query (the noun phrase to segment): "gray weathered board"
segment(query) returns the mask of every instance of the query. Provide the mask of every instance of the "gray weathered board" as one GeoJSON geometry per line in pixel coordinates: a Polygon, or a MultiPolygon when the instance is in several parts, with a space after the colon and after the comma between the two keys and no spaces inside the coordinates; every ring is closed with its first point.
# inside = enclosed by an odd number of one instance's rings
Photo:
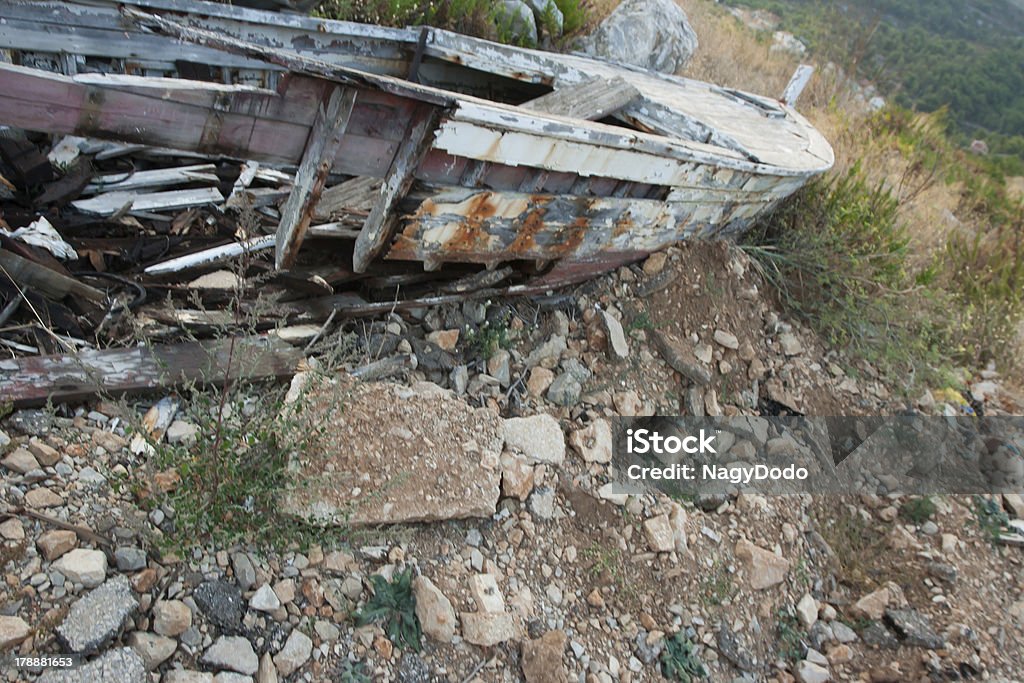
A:
{"type": "Polygon", "coordinates": [[[208,340],[168,345],[144,346],[126,349],[87,350],[76,353],[0,360],[0,396],[16,408],[91,399],[98,395],[116,396],[128,393],[153,392],[190,385],[217,386],[234,381],[252,381],[290,376],[303,356],[301,351],[272,336],[208,340]]]}

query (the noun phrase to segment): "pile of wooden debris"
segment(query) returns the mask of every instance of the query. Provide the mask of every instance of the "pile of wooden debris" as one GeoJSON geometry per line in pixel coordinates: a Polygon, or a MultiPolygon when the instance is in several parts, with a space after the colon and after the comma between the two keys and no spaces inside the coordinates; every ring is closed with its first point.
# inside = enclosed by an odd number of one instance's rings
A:
{"type": "Polygon", "coordinates": [[[575,282],[641,258],[677,240],[732,236],[834,162],[830,145],[792,107],[811,70],[802,67],[780,100],[580,57],[499,45],[435,29],[394,29],[279,15],[214,3],[140,0],[124,3],[57,0],[0,0],[0,221],[0,345],[23,360],[0,362],[0,393],[19,404],[95,392],[99,373],[110,391],[135,389],[156,370],[195,378],[196,343],[215,359],[228,339],[244,336],[275,351],[264,373],[287,372],[292,349],[303,349],[345,318],[497,294],[525,294],[575,282]],[[71,353],[82,370],[67,370],[71,353]]]}

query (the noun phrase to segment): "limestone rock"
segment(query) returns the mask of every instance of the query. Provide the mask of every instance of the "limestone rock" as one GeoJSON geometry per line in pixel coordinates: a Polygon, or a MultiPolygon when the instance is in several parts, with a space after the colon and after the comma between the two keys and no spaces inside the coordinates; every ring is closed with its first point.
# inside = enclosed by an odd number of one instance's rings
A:
{"type": "Polygon", "coordinates": [[[739,341],[735,335],[726,331],[720,329],[716,329],[713,336],[716,343],[728,349],[734,350],[739,348],[739,341]]]}
{"type": "Polygon", "coordinates": [[[37,547],[45,560],[52,562],[77,546],[77,535],[74,531],[58,529],[45,532],[39,536],[36,542],[37,547]]]}
{"type": "Polygon", "coordinates": [[[171,657],[177,649],[177,643],[175,639],[151,633],[136,631],[129,635],[127,642],[139,655],[143,660],[146,670],[151,671],[155,669],[162,663],[171,657]]]}
{"type": "Polygon", "coordinates": [[[21,474],[26,474],[32,471],[40,468],[39,464],[31,453],[27,449],[19,448],[13,451],[0,462],[3,466],[12,471],[21,474]]]}
{"type": "Polygon", "coordinates": [[[685,509],[677,503],[673,502],[669,514],[669,519],[672,529],[675,551],[679,553],[686,553],[688,550],[688,540],[686,527],[687,521],[687,515],[685,509]]]}
{"type": "Polygon", "coordinates": [[[653,338],[656,346],[666,363],[685,378],[698,385],[704,386],[709,384],[712,378],[710,370],[698,357],[692,344],[688,341],[666,332],[654,331],[653,338]]]}
{"type": "Polygon", "coordinates": [[[572,432],[569,437],[570,443],[586,462],[606,464],[611,462],[613,453],[613,437],[611,427],[608,421],[602,418],[593,421],[587,427],[572,432]]]}
{"type": "Polygon", "coordinates": [[[522,501],[527,499],[533,489],[535,476],[534,467],[524,456],[519,456],[506,452],[501,455],[502,477],[502,494],[507,497],[516,498],[522,501]]]}
{"type": "Polygon", "coordinates": [[[856,616],[876,620],[881,619],[891,600],[891,595],[888,587],[884,587],[875,591],[860,598],[853,606],[851,611],[856,616]]]}
{"type": "Polygon", "coordinates": [[[563,663],[563,655],[567,638],[565,633],[559,629],[545,633],[541,638],[524,641],[522,646],[521,665],[526,683],[567,683],[569,679],[568,673],[563,663]]]}
{"type": "MultiPolygon", "coordinates": [[[[274,664],[281,676],[287,677],[300,668],[310,658],[313,645],[312,640],[297,628],[292,630],[284,646],[278,654],[274,656],[274,664]]],[[[257,667],[254,666],[253,674],[257,667]]]]}
{"type": "Polygon", "coordinates": [[[796,606],[797,615],[805,628],[809,628],[818,620],[818,604],[814,597],[808,593],[803,596],[796,606]]]}
{"type": "Polygon", "coordinates": [[[281,603],[278,597],[273,590],[268,584],[263,584],[255,593],[249,601],[249,607],[255,610],[265,612],[273,612],[281,607],[281,603]]]}
{"type": "Polygon", "coordinates": [[[457,616],[451,602],[430,579],[424,576],[419,576],[414,579],[412,586],[413,592],[416,602],[416,615],[420,622],[423,632],[428,636],[440,642],[450,643],[455,636],[457,625],[457,616]]]}
{"type": "Polygon", "coordinates": [[[460,616],[464,640],[483,647],[489,647],[513,639],[516,635],[515,624],[510,614],[506,613],[463,612],[460,616]]]}
{"type": "Polygon", "coordinates": [[[600,312],[608,338],[608,345],[611,355],[620,359],[625,359],[629,357],[629,346],[621,323],[608,312],[603,310],[600,312]]]}
{"type": "Polygon", "coordinates": [[[646,520],[643,524],[644,531],[649,545],[652,550],[656,552],[672,552],[675,548],[675,540],[672,526],[668,514],[663,514],[646,520]]]}
{"type": "Polygon", "coordinates": [[[286,496],[285,510],[318,522],[343,522],[356,525],[404,523],[493,516],[500,491],[503,425],[495,409],[473,408],[446,391],[430,391],[382,382],[356,383],[341,379],[336,386],[326,382],[307,390],[299,423],[330,424],[331,430],[309,430],[316,433],[295,464],[297,484],[286,496]],[[397,438],[390,431],[393,425],[401,425],[408,438],[397,438]]]}
{"type": "Polygon", "coordinates": [[[831,680],[831,674],[827,668],[816,663],[807,660],[803,660],[798,664],[795,672],[797,680],[801,683],[826,683],[831,680]]]}
{"type": "Polygon", "coordinates": [[[508,448],[522,454],[532,463],[542,463],[561,466],[564,460],[565,450],[565,442],[563,433],[556,419],[546,414],[538,414],[529,417],[505,419],[503,426],[505,443],[508,448]]]}
{"type": "Polygon", "coordinates": [[[42,467],[54,467],[61,459],[61,454],[56,449],[37,438],[32,438],[29,442],[28,449],[39,463],[42,467]]]}
{"type": "Polygon", "coordinates": [[[534,397],[540,397],[547,391],[554,379],[554,373],[549,369],[543,367],[537,366],[530,371],[529,379],[527,381],[527,389],[530,395],[534,397]]]}
{"type": "Polygon", "coordinates": [[[192,626],[192,612],[184,602],[177,600],[157,601],[153,608],[153,630],[160,635],[174,637],[179,635],[192,626]]]}
{"type": "Polygon", "coordinates": [[[56,507],[63,504],[63,500],[61,496],[48,488],[40,487],[28,491],[25,495],[25,501],[28,506],[34,508],[41,508],[56,507]]]}
{"type": "Polygon", "coordinates": [[[673,0],[627,0],[621,4],[603,21],[591,35],[584,39],[582,47],[585,52],[612,61],[667,73],[676,73],[686,65],[698,46],[697,36],[690,25],[684,11],[673,0]]]}
{"type": "Polygon", "coordinates": [[[19,541],[25,539],[25,532],[21,520],[15,517],[13,517],[0,524],[0,535],[4,540],[19,541]]]}
{"type": "Polygon", "coordinates": [[[490,574],[477,574],[470,577],[470,591],[477,606],[478,611],[482,612],[501,613],[505,611],[505,603],[494,576],[490,574]]]}
{"type": "Polygon", "coordinates": [[[745,539],[737,542],[735,552],[736,557],[745,563],[747,571],[748,581],[755,590],[765,589],[778,584],[784,581],[790,564],[787,559],[779,557],[774,553],[759,547],[745,539]]]}
{"type": "Polygon", "coordinates": [[[0,651],[5,651],[17,645],[27,638],[31,631],[29,626],[22,618],[15,616],[0,616],[0,651]]]}
{"type": "Polygon", "coordinates": [[[79,583],[89,588],[93,588],[102,584],[106,576],[107,562],[106,556],[102,551],[79,548],[75,548],[62,556],[51,566],[56,570],[60,571],[70,582],[79,583]]]}
{"type": "Polygon", "coordinates": [[[201,659],[202,663],[219,671],[225,669],[249,675],[255,674],[259,664],[258,658],[248,640],[240,636],[221,636],[206,650],[201,659]]]}

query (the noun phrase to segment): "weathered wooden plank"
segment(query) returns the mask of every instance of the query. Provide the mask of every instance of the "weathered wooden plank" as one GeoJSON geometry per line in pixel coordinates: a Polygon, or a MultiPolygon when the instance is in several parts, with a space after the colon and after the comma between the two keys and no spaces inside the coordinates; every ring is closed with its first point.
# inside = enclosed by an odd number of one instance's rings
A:
{"type": "MultiPolygon", "coordinates": [[[[274,248],[276,241],[276,235],[264,235],[205,249],[161,262],[145,268],[144,273],[153,276],[166,275],[186,270],[218,264],[248,253],[256,253],[274,248]]],[[[335,222],[310,226],[307,231],[307,237],[328,238],[355,239],[359,232],[348,223],[335,222]]]]}
{"type": "Polygon", "coordinates": [[[335,157],[348,124],[356,99],[356,90],[336,86],[330,93],[326,105],[321,104],[311,130],[303,156],[296,173],[292,190],[282,209],[281,219],[277,231],[275,250],[275,268],[280,269],[288,268],[294,263],[335,157]]]}
{"type": "Polygon", "coordinates": [[[129,211],[167,211],[223,202],[224,198],[219,189],[212,187],[139,194],[128,191],[120,191],[105,193],[88,199],[73,201],[71,205],[84,213],[103,216],[111,216],[123,211],[127,205],[129,211]]]}
{"type": "Polygon", "coordinates": [[[553,92],[519,105],[524,109],[586,120],[597,120],[613,114],[627,106],[640,96],[640,91],[620,77],[607,80],[598,77],[557,89],[553,92]]]}
{"type": "MultiPolygon", "coordinates": [[[[115,2],[94,2],[74,4],[50,0],[4,0],[0,5],[0,41],[14,49],[59,53],[70,50],[80,55],[115,58],[138,62],[140,55],[158,55],[172,66],[179,61],[255,70],[274,68],[263,62],[172,39],[125,24],[121,19],[115,2]]],[[[183,21],[198,24],[210,30],[272,46],[282,47],[367,71],[403,76],[408,64],[407,45],[415,43],[417,30],[392,29],[256,10],[217,3],[201,2],[180,3],[136,1],[129,3],[142,8],[188,14],[179,17],[183,21]]]]}
{"type": "Polygon", "coordinates": [[[59,300],[70,294],[98,303],[104,302],[107,296],[104,292],[25,258],[5,249],[0,248],[0,276],[5,276],[19,286],[26,287],[31,291],[36,290],[53,300],[59,300]]]}
{"type": "Polygon", "coordinates": [[[588,258],[601,252],[642,252],[652,250],[677,239],[710,235],[730,213],[740,208],[721,203],[708,205],[672,204],[657,200],[607,197],[575,197],[449,188],[427,199],[409,216],[386,258],[430,262],[466,262],[492,264],[501,261],[532,259],[588,258]]]}
{"type": "Polygon", "coordinates": [[[364,177],[356,177],[334,186],[323,190],[319,201],[314,210],[314,218],[318,220],[325,220],[330,218],[336,213],[344,211],[368,211],[372,208],[373,202],[379,191],[380,187],[380,179],[364,177]]]}
{"type": "Polygon", "coordinates": [[[303,352],[273,337],[261,336],[210,340],[171,345],[143,346],[127,349],[87,350],[72,354],[33,357],[0,361],[0,394],[16,408],[85,400],[98,396],[116,396],[131,393],[149,393],[193,384],[215,386],[240,380],[256,381],[290,376],[303,356],[303,352]]]}
{"type": "Polygon", "coordinates": [[[815,68],[813,65],[801,64],[797,68],[786,87],[781,97],[782,102],[789,106],[794,106],[813,75],[815,68]]]}
{"type": "Polygon", "coordinates": [[[410,121],[405,139],[398,150],[385,177],[381,192],[356,241],[353,258],[353,269],[357,272],[365,272],[372,260],[378,256],[391,240],[398,223],[398,217],[393,210],[398,201],[402,199],[411,187],[416,169],[432,144],[436,127],[440,117],[437,109],[428,105],[422,105],[410,121]]]}
{"type": "Polygon", "coordinates": [[[83,194],[90,195],[108,191],[135,191],[145,189],[149,190],[197,182],[208,183],[219,183],[215,164],[198,164],[187,166],[120,173],[104,174],[94,178],[83,190],[83,194]]]}
{"type": "Polygon", "coordinates": [[[153,29],[191,43],[211,47],[231,53],[258,59],[280,66],[288,70],[329,79],[346,85],[369,87],[404,97],[413,97],[421,101],[443,106],[450,106],[456,100],[453,94],[433,88],[418,85],[403,79],[369,73],[329,63],[320,59],[237,39],[225,34],[186,25],[162,16],[153,15],[128,6],[121,6],[121,13],[128,21],[153,29]]]}

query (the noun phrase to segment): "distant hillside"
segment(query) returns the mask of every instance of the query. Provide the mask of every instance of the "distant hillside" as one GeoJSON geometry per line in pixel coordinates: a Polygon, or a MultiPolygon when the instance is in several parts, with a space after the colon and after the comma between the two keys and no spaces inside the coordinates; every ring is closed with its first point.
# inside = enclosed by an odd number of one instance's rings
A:
{"type": "Polygon", "coordinates": [[[931,112],[948,105],[952,121],[963,139],[985,138],[993,152],[1011,154],[1024,160],[1024,0],[860,0],[856,3],[834,0],[727,0],[730,5],[769,10],[780,17],[782,27],[798,36],[819,54],[844,64],[856,64],[859,74],[872,80],[889,96],[901,104],[931,112]]]}

